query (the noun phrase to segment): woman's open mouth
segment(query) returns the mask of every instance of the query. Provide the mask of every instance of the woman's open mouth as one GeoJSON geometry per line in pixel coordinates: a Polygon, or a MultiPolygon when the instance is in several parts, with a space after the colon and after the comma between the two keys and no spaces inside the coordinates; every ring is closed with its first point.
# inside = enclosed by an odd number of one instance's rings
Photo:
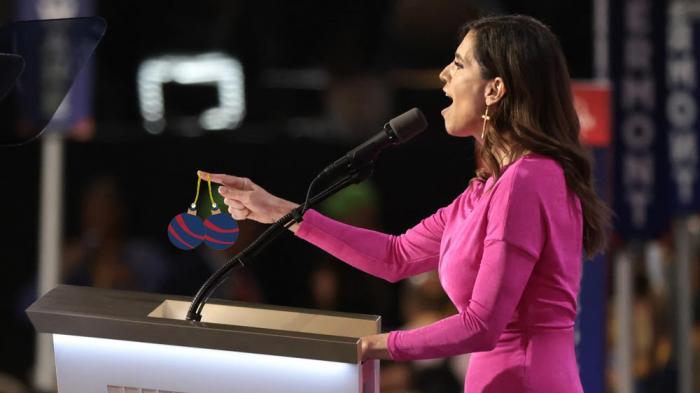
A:
{"type": "Polygon", "coordinates": [[[449,109],[452,104],[453,100],[451,96],[445,91],[443,90],[445,94],[445,95],[449,100],[449,102],[448,106],[444,108],[441,112],[444,115],[447,110],[449,109]]]}

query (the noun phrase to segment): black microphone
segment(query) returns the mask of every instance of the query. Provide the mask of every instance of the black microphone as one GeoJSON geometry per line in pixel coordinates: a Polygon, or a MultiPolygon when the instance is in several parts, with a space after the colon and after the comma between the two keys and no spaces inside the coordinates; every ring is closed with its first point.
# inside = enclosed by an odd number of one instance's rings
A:
{"type": "Polygon", "coordinates": [[[422,132],[427,128],[427,122],[422,112],[418,108],[414,108],[390,120],[381,131],[365,142],[355,148],[327,167],[321,172],[320,176],[324,176],[341,169],[344,169],[349,172],[361,169],[373,163],[381,151],[390,146],[400,144],[405,142],[422,132]]]}

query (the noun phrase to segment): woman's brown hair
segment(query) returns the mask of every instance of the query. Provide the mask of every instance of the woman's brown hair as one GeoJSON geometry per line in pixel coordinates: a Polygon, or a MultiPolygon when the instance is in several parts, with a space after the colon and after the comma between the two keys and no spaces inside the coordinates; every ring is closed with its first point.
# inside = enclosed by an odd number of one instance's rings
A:
{"type": "Polygon", "coordinates": [[[611,211],[596,194],[593,184],[591,159],[579,140],[580,124],[574,108],[568,69],[558,41],[552,32],[542,23],[531,17],[516,15],[481,18],[470,23],[463,28],[462,37],[471,31],[474,38],[474,56],[485,79],[502,78],[507,92],[497,104],[491,106],[489,126],[479,149],[483,168],[477,171],[478,178],[484,180],[492,175],[498,178],[501,174],[500,163],[495,153],[506,154],[510,162],[528,152],[547,156],[557,161],[563,169],[568,187],[577,194],[581,202],[584,220],[583,245],[586,253],[591,256],[605,248],[610,227],[611,211]]]}

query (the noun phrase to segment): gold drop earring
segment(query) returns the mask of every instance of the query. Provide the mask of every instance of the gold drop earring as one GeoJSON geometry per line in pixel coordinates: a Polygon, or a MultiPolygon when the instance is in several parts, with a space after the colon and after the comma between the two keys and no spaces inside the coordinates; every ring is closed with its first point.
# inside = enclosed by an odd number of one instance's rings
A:
{"type": "Polygon", "coordinates": [[[487,123],[490,119],[490,117],[488,114],[489,105],[487,105],[486,108],[485,113],[481,116],[483,120],[484,118],[481,136],[482,141],[483,141],[485,134],[487,123]]]}

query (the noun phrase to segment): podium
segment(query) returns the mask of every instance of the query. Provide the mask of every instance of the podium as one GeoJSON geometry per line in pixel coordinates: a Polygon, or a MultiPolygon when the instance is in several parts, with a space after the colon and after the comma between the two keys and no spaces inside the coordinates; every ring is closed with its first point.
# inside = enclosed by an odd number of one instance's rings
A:
{"type": "Polygon", "coordinates": [[[290,393],[378,393],[379,361],[360,362],[360,336],[380,333],[381,318],[377,316],[322,311],[227,301],[212,300],[204,307],[201,322],[186,321],[185,316],[191,300],[187,297],[62,285],[50,291],[27,309],[27,313],[37,332],[52,334],[59,393],[253,393],[285,392],[290,393]]]}

